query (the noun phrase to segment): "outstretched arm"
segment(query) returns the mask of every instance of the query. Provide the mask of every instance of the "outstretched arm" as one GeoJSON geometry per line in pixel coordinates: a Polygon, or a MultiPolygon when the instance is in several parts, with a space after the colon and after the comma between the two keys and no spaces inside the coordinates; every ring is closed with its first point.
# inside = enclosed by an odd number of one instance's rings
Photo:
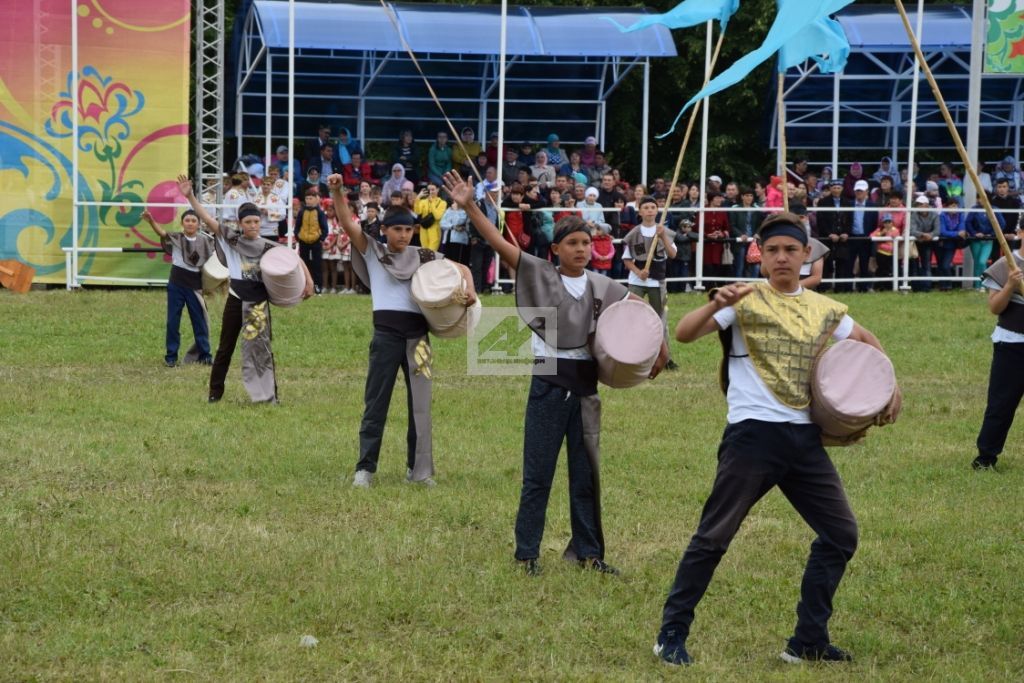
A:
{"type": "Polygon", "coordinates": [[[164,238],[167,236],[167,232],[157,224],[147,209],[141,214],[141,218],[147,222],[160,238],[164,238]]]}
{"type": "Polygon", "coordinates": [[[509,268],[517,269],[521,252],[519,247],[505,239],[494,224],[489,220],[476,203],[471,180],[463,180],[459,174],[454,170],[444,175],[445,187],[451,197],[466,211],[467,215],[477,230],[497,253],[501,259],[509,268]]]}
{"type": "Polygon", "coordinates": [[[362,254],[366,253],[368,244],[366,235],[351,213],[348,204],[347,199],[343,194],[344,187],[342,175],[336,173],[328,176],[327,182],[335,208],[339,223],[349,237],[352,245],[362,254]]]}
{"type": "Polygon", "coordinates": [[[682,318],[676,327],[676,339],[681,342],[688,343],[718,330],[718,324],[713,317],[714,313],[726,307],[734,304],[753,291],[751,285],[741,284],[733,284],[720,288],[710,302],[692,311],[682,318]]]}
{"type": "Polygon", "coordinates": [[[206,224],[210,231],[216,235],[220,235],[220,228],[219,223],[202,205],[195,195],[193,188],[192,181],[184,174],[180,174],[177,179],[179,192],[185,197],[202,222],[206,224]]]}

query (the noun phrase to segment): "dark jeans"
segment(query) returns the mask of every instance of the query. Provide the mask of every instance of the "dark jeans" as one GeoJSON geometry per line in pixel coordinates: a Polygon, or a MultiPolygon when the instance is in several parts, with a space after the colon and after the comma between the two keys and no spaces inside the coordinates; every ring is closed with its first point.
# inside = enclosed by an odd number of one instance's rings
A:
{"type": "Polygon", "coordinates": [[[470,256],[469,267],[473,277],[476,292],[481,294],[485,292],[487,287],[487,277],[491,262],[494,257],[494,251],[486,242],[481,239],[470,246],[470,256]]]}
{"type": "Polygon", "coordinates": [[[713,489],[704,507],[699,525],[679,564],[674,582],[664,606],[662,632],[674,630],[685,639],[694,618],[694,609],[704,594],[718,564],[752,506],[774,487],[778,487],[818,537],[812,543],[800,590],[795,635],[800,642],[810,645],[829,643],[828,621],[832,613],[832,598],[857,545],[857,526],[838,475],[821,443],[820,430],[816,425],[746,421],[726,426],[718,453],[718,466],[713,489]]]}
{"type": "Polygon", "coordinates": [[[570,513],[574,549],[578,558],[603,557],[603,539],[595,513],[594,472],[585,448],[583,421],[579,397],[536,376],[531,381],[525,416],[523,459],[523,481],[515,528],[516,547],[515,558],[521,560],[538,558],[545,524],[546,510],[560,450],[564,439],[566,444],[569,485],[570,513]]]}
{"type": "MultiPolygon", "coordinates": [[[[870,261],[873,243],[868,239],[852,239],[848,241],[849,255],[849,265],[851,276],[853,269],[854,263],[857,263],[858,272],[856,277],[859,279],[872,277],[870,269],[870,261]]],[[[869,291],[873,289],[873,283],[857,283],[857,291],[869,291]]]]}
{"type": "Polygon", "coordinates": [[[987,404],[981,429],[977,439],[978,454],[981,459],[994,462],[1003,449],[1017,409],[1024,395],[1024,372],[1020,372],[1024,364],[1024,344],[999,342],[993,344],[993,356],[990,373],[987,404]]]}
{"type": "MultiPolygon", "coordinates": [[[[931,243],[923,242],[918,242],[917,245],[919,255],[918,259],[911,259],[910,263],[911,269],[911,276],[931,277],[932,273],[932,261],[933,247],[931,243]]],[[[931,290],[933,284],[929,279],[916,282],[912,282],[912,288],[916,291],[922,291],[927,292],[931,290]]]]}
{"type": "Polygon", "coordinates": [[[322,257],[323,251],[321,242],[311,245],[299,241],[299,254],[301,259],[306,265],[310,272],[315,286],[318,292],[322,287],[322,257]]]}
{"type": "Polygon", "coordinates": [[[442,246],[441,250],[445,257],[457,263],[464,265],[469,266],[470,262],[470,246],[467,244],[449,242],[442,246]]]}
{"type": "MultiPolygon", "coordinates": [[[[952,264],[957,248],[954,240],[947,240],[940,243],[937,254],[938,264],[938,273],[939,277],[948,277],[953,275],[952,264]]],[[[939,291],[949,291],[953,285],[951,281],[943,281],[939,283],[939,291]]]]}
{"type": "MultiPolygon", "coordinates": [[[[671,278],[675,278],[679,277],[684,278],[689,277],[690,272],[689,265],[689,260],[685,261],[677,259],[670,259],[667,264],[667,277],[671,278]]],[[[686,283],[682,282],[667,282],[668,292],[673,293],[685,292],[686,283]]]]}
{"type": "Polygon", "coordinates": [[[206,319],[202,305],[194,291],[168,281],[167,290],[166,361],[171,362],[177,361],[180,344],[180,325],[183,308],[187,307],[195,341],[200,353],[199,361],[210,359],[210,347],[209,332],[206,319]]]}
{"type": "Polygon", "coordinates": [[[407,468],[412,469],[415,464],[417,438],[414,417],[413,395],[410,383],[410,371],[407,353],[407,341],[405,337],[375,329],[369,347],[369,364],[364,394],[364,410],[359,433],[360,458],[355,470],[377,471],[383,435],[389,407],[397,377],[398,368],[402,371],[406,386],[408,416],[407,443],[407,468]]]}

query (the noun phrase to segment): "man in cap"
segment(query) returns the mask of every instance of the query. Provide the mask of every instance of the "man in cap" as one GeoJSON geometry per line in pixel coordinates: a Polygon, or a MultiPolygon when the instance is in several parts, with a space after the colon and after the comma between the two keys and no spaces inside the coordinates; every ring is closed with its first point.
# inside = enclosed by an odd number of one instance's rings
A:
{"type": "MultiPolygon", "coordinates": [[[[866,180],[857,180],[854,185],[854,200],[852,204],[854,210],[851,215],[850,226],[850,258],[848,263],[851,270],[856,264],[858,279],[871,278],[870,261],[873,246],[869,236],[878,223],[878,216],[875,203],[868,198],[869,185],[866,180]]],[[[874,292],[872,283],[860,283],[857,288],[860,292],[874,292]]],[[[853,277],[852,272],[845,277],[853,277]]]]}
{"type": "MultiPolygon", "coordinates": [[[[861,341],[882,350],[878,339],[847,315],[847,306],[800,286],[800,268],[810,254],[809,239],[799,217],[783,211],[762,222],[759,235],[762,246],[762,270],[769,280],[752,284],[732,284],[710,292],[711,302],[685,315],[676,328],[676,339],[687,344],[716,331],[726,350],[720,377],[728,402],[727,426],[718,450],[717,474],[698,526],[680,562],[663,611],[662,623],[653,652],[668,664],[683,665],[692,662],[685,646],[697,605],[704,595],[716,568],[750,509],[776,485],[816,534],[800,588],[795,630],[780,657],[787,662],[815,661],[848,662],[852,655],[832,644],[828,626],[838,585],[857,546],[857,525],[841,481],[822,444],[820,428],[811,422],[809,411],[811,366],[827,339],[861,341]]],[[[902,405],[898,388],[882,420],[894,422],[902,405]]]]}

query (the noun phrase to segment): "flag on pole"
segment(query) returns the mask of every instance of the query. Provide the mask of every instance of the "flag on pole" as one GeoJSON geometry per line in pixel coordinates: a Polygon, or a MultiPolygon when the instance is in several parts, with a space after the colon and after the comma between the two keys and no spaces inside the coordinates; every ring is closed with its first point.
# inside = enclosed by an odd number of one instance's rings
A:
{"type": "Polygon", "coordinates": [[[855,0],[776,0],[778,8],[776,17],[762,45],[742,57],[712,80],[683,106],[669,130],[657,138],[663,138],[673,132],[683,114],[697,102],[706,97],[722,91],[739,82],[758,66],[779,52],[779,69],[783,70],[801,63],[809,58],[814,59],[823,73],[840,71],[844,68],[850,49],[849,42],[837,21],[828,16],[851,3],[855,0]]]}
{"type": "Polygon", "coordinates": [[[656,24],[664,25],[670,28],[685,28],[695,26],[711,20],[719,21],[722,31],[726,28],[728,21],[737,10],[739,6],[739,0],[685,0],[667,13],[648,16],[627,27],[623,26],[609,17],[603,17],[614,24],[623,32],[631,32],[647,28],[656,24]]]}

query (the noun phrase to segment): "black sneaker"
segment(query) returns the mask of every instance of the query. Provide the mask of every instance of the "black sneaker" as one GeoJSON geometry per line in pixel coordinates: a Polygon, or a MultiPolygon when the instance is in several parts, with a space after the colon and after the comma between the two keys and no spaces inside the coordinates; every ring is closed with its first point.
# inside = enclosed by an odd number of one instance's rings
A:
{"type": "Polygon", "coordinates": [[[971,463],[972,468],[976,471],[996,471],[996,467],[997,457],[988,457],[978,456],[971,463]]]}
{"type": "Polygon", "coordinates": [[[212,366],[213,362],[212,356],[207,356],[199,359],[198,362],[199,365],[212,366]]]}
{"type": "Polygon", "coordinates": [[[601,559],[597,558],[591,558],[587,559],[579,560],[579,566],[585,569],[616,576],[620,575],[620,570],[608,564],[601,559]]]}
{"type": "Polygon", "coordinates": [[[829,643],[822,645],[809,646],[801,643],[794,637],[789,639],[786,647],[780,656],[782,660],[788,663],[797,664],[805,661],[828,662],[852,662],[853,658],[849,653],[829,643]]]}
{"type": "Polygon", "coordinates": [[[539,561],[535,558],[524,560],[519,560],[518,562],[525,574],[532,577],[536,577],[541,575],[542,571],[539,561]]]}
{"type": "Polygon", "coordinates": [[[175,360],[171,360],[167,359],[166,361],[165,359],[165,366],[169,368],[172,368],[177,367],[177,361],[175,360]]]}
{"type": "Polygon", "coordinates": [[[677,370],[679,366],[678,365],[675,361],[670,359],[667,363],[665,367],[667,370],[672,371],[677,370]]]}
{"type": "Polygon", "coordinates": [[[674,630],[665,631],[659,632],[656,643],[653,648],[654,654],[666,663],[675,666],[691,665],[692,660],[685,647],[685,639],[674,630]]]}
{"type": "Polygon", "coordinates": [[[208,396],[208,403],[215,403],[221,400],[221,398],[223,397],[212,394],[208,396]]]}

